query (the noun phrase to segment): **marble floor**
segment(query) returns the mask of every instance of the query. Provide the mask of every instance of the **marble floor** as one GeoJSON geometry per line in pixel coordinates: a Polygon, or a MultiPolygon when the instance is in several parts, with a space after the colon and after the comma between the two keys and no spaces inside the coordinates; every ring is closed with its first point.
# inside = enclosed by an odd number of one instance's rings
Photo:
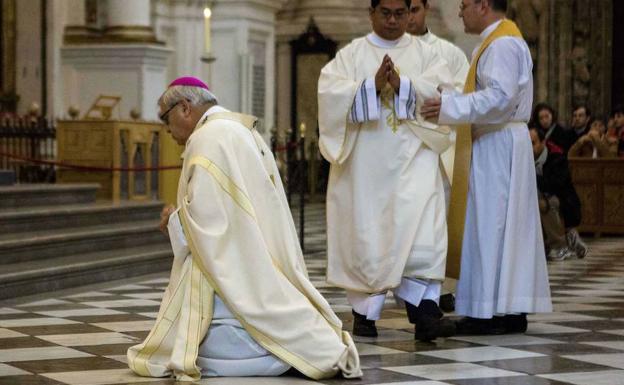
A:
{"type": "MultiPolygon", "coordinates": [[[[390,295],[382,319],[378,322],[379,338],[356,338],[365,376],[360,380],[331,379],[320,382],[326,384],[462,385],[515,384],[576,384],[609,385],[624,384],[624,238],[588,239],[591,250],[588,258],[549,264],[550,277],[555,313],[531,315],[528,332],[523,335],[460,337],[438,340],[434,344],[414,341],[412,326],[407,322],[405,312],[396,306],[390,295]]],[[[154,321],[168,274],[164,273],[139,278],[0,302],[0,385],[46,384],[53,385],[147,384],[152,385],[174,384],[174,380],[141,378],[131,374],[125,362],[125,351],[146,336],[154,321]]],[[[351,329],[351,315],[343,291],[324,283],[325,245],[323,207],[314,204],[306,213],[306,259],[312,281],[326,297],[343,320],[345,329],[351,329]]],[[[200,384],[313,384],[309,380],[293,377],[259,378],[202,379],[200,384]]]]}

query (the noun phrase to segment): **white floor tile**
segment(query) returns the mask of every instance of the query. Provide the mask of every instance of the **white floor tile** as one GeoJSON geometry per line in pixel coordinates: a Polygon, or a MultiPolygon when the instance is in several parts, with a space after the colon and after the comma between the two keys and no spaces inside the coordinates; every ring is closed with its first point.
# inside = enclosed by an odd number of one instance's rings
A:
{"type": "Polygon", "coordinates": [[[138,313],[139,315],[150,318],[156,319],[158,315],[158,312],[146,312],[144,313],[138,313]]]}
{"type": "Polygon", "coordinates": [[[450,363],[448,364],[420,365],[414,366],[390,367],[384,367],[382,369],[429,379],[436,380],[452,380],[478,378],[488,378],[503,377],[520,376],[525,374],[482,366],[468,363],[450,363]]]}
{"type": "Polygon", "coordinates": [[[579,314],[572,313],[558,312],[553,312],[551,313],[546,313],[532,314],[527,317],[530,322],[558,322],[579,321],[583,321],[598,320],[602,318],[598,317],[579,314]]]}
{"type": "Polygon", "coordinates": [[[488,346],[484,347],[480,347],[442,350],[419,352],[419,354],[446,359],[455,361],[466,362],[474,362],[511,359],[521,358],[538,357],[544,356],[543,354],[506,348],[493,346],[488,346]]]}
{"type": "Polygon", "coordinates": [[[59,359],[70,358],[89,357],[93,355],[65,347],[59,346],[55,346],[53,347],[23,348],[13,349],[4,349],[0,350],[0,362],[12,362],[27,361],[40,360],[59,359]]]}
{"type": "Polygon", "coordinates": [[[612,298],[582,297],[584,296],[565,296],[559,297],[553,296],[551,300],[555,303],[561,302],[570,303],[586,303],[591,304],[610,303],[619,301],[619,300],[612,298]]]}
{"type": "Polygon", "coordinates": [[[26,313],[25,311],[11,308],[6,307],[4,308],[0,308],[0,315],[15,314],[26,313]]]}
{"type": "Polygon", "coordinates": [[[101,308],[88,308],[86,309],[58,310],[52,311],[45,311],[35,312],[33,313],[44,315],[51,317],[61,317],[59,318],[68,317],[94,316],[112,315],[121,314],[128,314],[121,311],[109,309],[101,308]]]}
{"type": "Polygon", "coordinates": [[[155,323],[155,320],[145,320],[143,321],[137,321],[115,322],[93,323],[93,325],[101,328],[117,332],[147,331],[151,330],[155,323]]]}
{"type": "Polygon", "coordinates": [[[609,310],[614,309],[613,307],[596,305],[581,303],[574,303],[565,302],[561,303],[553,303],[553,310],[556,312],[573,312],[592,311],[609,310]]]}
{"type": "Polygon", "coordinates": [[[539,375],[538,377],[540,377],[552,380],[578,385],[585,385],[589,384],[594,385],[624,385],[624,371],[620,370],[613,370],[611,371],[578,372],[574,373],[548,374],[539,375]]]}
{"type": "Polygon", "coordinates": [[[2,328],[0,328],[0,339],[5,338],[9,338],[26,337],[27,335],[11,330],[2,328]]]}
{"type": "Polygon", "coordinates": [[[580,361],[592,363],[600,365],[608,366],[620,369],[624,369],[624,353],[615,353],[611,354],[593,354],[571,355],[566,355],[562,357],[580,361]]]}
{"type": "Polygon", "coordinates": [[[31,374],[31,373],[12,366],[0,363],[0,377],[8,376],[27,375],[31,374]]]}
{"type": "Polygon", "coordinates": [[[72,295],[64,297],[65,298],[77,298],[96,297],[101,297],[112,296],[115,294],[111,293],[102,292],[94,291],[88,291],[90,292],[85,292],[72,295]]]}
{"type": "Polygon", "coordinates": [[[120,344],[126,344],[138,342],[140,341],[136,338],[119,333],[110,332],[112,333],[82,333],[74,334],[52,335],[47,335],[37,336],[37,338],[63,346],[84,346],[97,345],[120,344]]]}
{"type": "Polygon", "coordinates": [[[558,344],[563,343],[555,340],[519,334],[507,335],[483,336],[468,336],[452,337],[452,339],[483,345],[498,346],[534,345],[551,344],[558,344]]]}
{"type": "Polygon", "coordinates": [[[582,342],[582,344],[600,347],[602,347],[619,350],[624,350],[624,341],[597,341],[593,342],[582,342]]]}
{"type": "Polygon", "coordinates": [[[590,330],[570,327],[552,324],[534,322],[530,322],[528,325],[527,334],[546,334],[573,333],[577,333],[590,332],[590,330]]]}
{"type": "Polygon", "coordinates": [[[74,324],[78,323],[77,321],[67,320],[67,319],[44,317],[39,318],[14,319],[4,320],[0,320],[0,327],[7,327],[5,328],[18,327],[40,326],[55,325],[74,324]]]}
{"type": "Polygon", "coordinates": [[[405,352],[397,350],[369,344],[363,343],[355,343],[360,356],[367,355],[375,355],[392,354],[396,354],[405,353],[405,352]]]}
{"type": "Polygon", "coordinates": [[[53,305],[70,304],[71,302],[63,300],[55,299],[45,299],[47,300],[43,300],[31,302],[19,305],[17,306],[20,307],[27,307],[40,306],[53,305]]]}
{"type": "Polygon", "coordinates": [[[69,372],[51,373],[43,373],[41,375],[69,385],[97,385],[118,384],[129,383],[152,382],[156,379],[148,377],[141,377],[135,374],[129,369],[112,369],[108,370],[93,370],[69,372]]]}
{"type": "Polygon", "coordinates": [[[164,292],[160,291],[157,292],[145,293],[122,294],[125,297],[141,299],[161,300],[163,296],[164,292]]]}
{"type": "Polygon", "coordinates": [[[150,287],[148,286],[133,284],[127,284],[129,285],[124,285],[107,289],[105,290],[109,292],[120,291],[139,290],[150,289],[150,287]]]}
{"type": "Polygon", "coordinates": [[[161,302],[151,300],[133,299],[129,299],[125,300],[98,301],[84,302],[85,305],[103,308],[113,308],[132,307],[155,306],[159,306],[161,302]]]}

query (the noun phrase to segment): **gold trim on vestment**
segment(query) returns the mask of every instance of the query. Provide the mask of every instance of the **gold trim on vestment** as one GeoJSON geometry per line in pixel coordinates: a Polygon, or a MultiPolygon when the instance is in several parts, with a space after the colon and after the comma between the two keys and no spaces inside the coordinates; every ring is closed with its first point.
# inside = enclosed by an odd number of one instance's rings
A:
{"type": "Polygon", "coordinates": [[[294,367],[308,377],[316,380],[326,378],[328,374],[287,350],[282,346],[260,332],[248,323],[237,313],[233,309],[226,297],[222,294],[220,289],[216,282],[203,264],[198,250],[193,239],[193,235],[187,223],[186,208],[182,206],[180,219],[187,238],[188,243],[193,258],[204,275],[217,294],[226,305],[230,311],[255,341],[283,361],[294,367]]]}
{"type": "MultiPolygon", "coordinates": [[[[449,213],[447,221],[448,227],[448,249],[446,271],[446,277],[458,279],[460,274],[462,245],[463,241],[470,173],[470,169],[472,146],[472,124],[457,125],[456,134],[456,145],[449,213]]],[[[509,36],[522,38],[521,32],[513,21],[504,19],[493,32],[488,35],[481,45],[471,64],[464,88],[464,94],[476,92],[477,70],[480,57],[493,41],[501,37],[509,36]]]]}
{"type": "Polygon", "coordinates": [[[201,156],[197,156],[189,160],[189,167],[195,165],[199,165],[211,174],[220,186],[227,194],[231,196],[235,203],[254,219],[256,218],[254,208],[246,194],[238,187],[234,181],[230,178],[213,162],[201,156]]]}

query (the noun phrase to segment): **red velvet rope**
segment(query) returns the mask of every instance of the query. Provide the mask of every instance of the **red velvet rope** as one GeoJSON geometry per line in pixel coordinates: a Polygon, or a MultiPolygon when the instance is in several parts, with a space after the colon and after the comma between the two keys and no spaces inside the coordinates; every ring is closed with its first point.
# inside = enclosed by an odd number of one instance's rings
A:
{"type": "Polygon", "coordinates": [[[88,166],[71,164],[63,162],[41,160],[0,152],[0,157],[14,159],[24,161],[29,163],[56,166],[64,168],[84,171],[103,172],[107,172],[120,171],[124,172],[133,171],[137,172],[146,171],[161,171],[181,169],[182,165],[172,166],[146,167],[128,168],[130,167],[108,167],[88,166]]]}
{"type": "MultiPolygon", "coordinates": [[[[133,168],[127,167],[110,167],[88,166],[65,163],[66,162],[51,161],[31,158],[3,152],[0,152],[0,157],[18,160],[34,164],[47,165],[76,170],[98,172],[112,172],[116,171],[127,172],[132,171],[136,172],[147,171],[161,171],[181,169],[182,165],[170,166],[146,167],[137,167],[133,168]]],[[[297,141],[293,143],[288,143],[287,145],[276,148],[275,152],[281,152],[296,148],[300,145],[297,141]]]]}

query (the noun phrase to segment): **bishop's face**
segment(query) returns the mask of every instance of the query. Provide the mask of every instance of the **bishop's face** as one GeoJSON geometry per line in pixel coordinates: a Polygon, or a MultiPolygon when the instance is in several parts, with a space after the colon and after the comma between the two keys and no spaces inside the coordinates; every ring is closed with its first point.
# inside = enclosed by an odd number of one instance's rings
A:
{"type": "Polygon", "coordinates": [[[373,31],[382,38],[388,40],[398,40],[406,31],[409,17],[409,10],[406,4],[405,0],[381,0],[377,7],[369,9],[369,15],[371,20],[373,31]]]}
{"type": "Polygon", "coordinates": [[[181,100],[169,106],[159,103],[159,116],[162,122],[166,125],[167,131],[179,145],[185,145],[190,135],[193,131],[194,126],[191,121],[190,106],[187,100],[181,100]]]}

